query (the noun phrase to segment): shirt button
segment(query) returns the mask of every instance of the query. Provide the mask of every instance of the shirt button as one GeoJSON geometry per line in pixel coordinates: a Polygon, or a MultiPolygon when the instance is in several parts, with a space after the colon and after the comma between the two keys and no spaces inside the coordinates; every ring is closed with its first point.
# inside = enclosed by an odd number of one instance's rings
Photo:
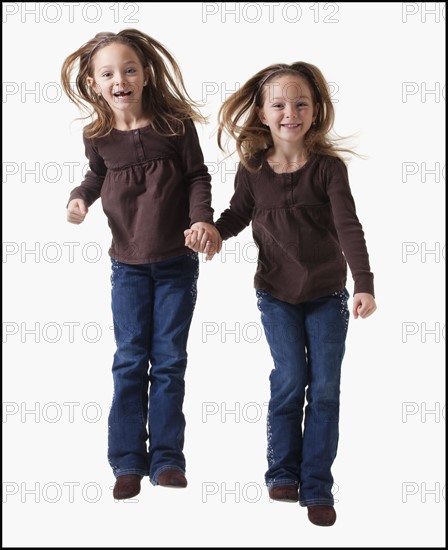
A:
{"type": "Polygon", "coordinates": [[[134,133],[136,136],[138,134],[138,130],[135,130],[134,133]]]}

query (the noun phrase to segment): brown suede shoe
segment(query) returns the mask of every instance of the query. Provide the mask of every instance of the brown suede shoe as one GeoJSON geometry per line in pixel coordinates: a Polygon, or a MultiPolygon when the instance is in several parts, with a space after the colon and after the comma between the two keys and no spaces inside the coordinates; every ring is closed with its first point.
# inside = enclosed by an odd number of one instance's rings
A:
{"type": "Polygon", "coordinates": [[[333,506],[323,505],[318,505],[314,506],[308,506],[308,517],[310,522],[316,525],[321,526],[331,526],[335,523],[336,519],[336,512],[333,506]]]}
{"type": "Polygon", "coordinates": [[[178,470],[163,470],[158,476],[157,480],[157,484],[161,486],[173,488],[183,488],[187,487],[187,480],[184,474],[178,470]]]}
{"type": "Polygon", "coordinates": [[[114,499],[119,500],[131,498],[139,494],[140,492],[140,483],[143,476],[130,474],[128,475],[124,475],[117,478],[114,487],[113,491],[113,495],[114,499]]]}
{"type": "Polygon", "coordinates": [[[298,495],[298,485],[283,485],[279,486],[273,487],[269,489],[269,495],[272,500],[280,501],[285,502],[296,502],[299,500],[298,495]]]}

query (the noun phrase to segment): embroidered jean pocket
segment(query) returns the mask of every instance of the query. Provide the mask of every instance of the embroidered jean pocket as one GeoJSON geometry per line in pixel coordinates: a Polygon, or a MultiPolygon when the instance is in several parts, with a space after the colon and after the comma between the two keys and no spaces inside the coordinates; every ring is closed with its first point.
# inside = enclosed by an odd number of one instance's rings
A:
{"type": "Polygon", "coordinates": [[[111,269],[110,280],[112,288],[115,284],[119,276],[120,268],[121,270],[123,264],[117,260],[113,258],[111,258],[111,269]]]}
{"type": "Polygon", "coordinates": [[[260,289],[256,289],[257,307],[261,313],[263,313],[262,306],[263,301],[268,295],[268,293],[264,290],[260,289]]]}

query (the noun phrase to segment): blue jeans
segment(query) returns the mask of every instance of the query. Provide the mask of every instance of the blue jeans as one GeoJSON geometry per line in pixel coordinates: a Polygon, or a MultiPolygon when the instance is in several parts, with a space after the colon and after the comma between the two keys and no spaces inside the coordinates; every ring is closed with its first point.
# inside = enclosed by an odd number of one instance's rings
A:
{"type": "Polygon", "coordinates": [[[185,420],[182,410],[184,397],[184,378],[187,362],[187,340],[196,300],[199,263],[197,253],[188,254],[149,264],[131,265],[112,259],[112,307],[116,348],[112,369],[114,386],[114,395],[109,416],[108,459],[116,477],[129,474],[148,475],[155,486],[160,472],[167,469],[176,469],[184,473],[186,465],[183,453],[185,420]]]}
{"type": "Polygon", "coordinates": [[[347,304],[349,293],[345,289],[326,296],[297,305],[287,303],[276,299],[263,290],[256,290],[264,330],[275,366],[270,375],[270,397],[267,422],[268,447],[267,451],[268,467],[265,477],[267,486],[298,485],[300,505],[305,506],[335,504],[332,494],[333,478],[330,470],[337,454],[341,365],[344,354],[349,315],[347,304]],[[305,396],[307,403],[304,411],[305,396]]]}

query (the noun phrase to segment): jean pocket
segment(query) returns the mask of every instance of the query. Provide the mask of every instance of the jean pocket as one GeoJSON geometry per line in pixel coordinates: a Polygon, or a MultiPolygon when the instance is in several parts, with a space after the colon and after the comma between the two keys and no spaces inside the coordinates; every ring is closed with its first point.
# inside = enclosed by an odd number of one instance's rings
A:
{"type": "Polygon", "coordinates": [[[256,289],[257,305],[258,308],[261,313],[262,311],[262,303],[265,298],[270,295],[264,290],[260,289],[256,289]]]}
{"type": "Polygon", "coordinates": [[[111,273],[110,278],[111,286],[113,287],[119,275],[119,271],[123,268],[123,264],[117,260],[113,258],[111,258],[111,273]]]}
{"type": "Polygon", "coordinates": [[[342,318],[343,323],[343,327],[345,331],[347,330],[350,316],[350,311],[348,305],[348,300],[350,295],[347,289],[343,288],[342,290],[334,292],[331,296],[338,301],[338,306],[339,312],[342,318]]]}

